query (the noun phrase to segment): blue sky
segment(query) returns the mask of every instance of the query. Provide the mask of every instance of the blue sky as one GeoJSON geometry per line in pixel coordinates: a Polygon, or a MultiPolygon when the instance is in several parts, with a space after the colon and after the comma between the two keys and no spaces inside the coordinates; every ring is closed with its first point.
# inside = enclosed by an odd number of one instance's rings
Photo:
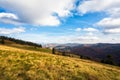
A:
{"type": "Polygon", "coordinates": [[[3,35],[12,37],[24,40],[31,41],[39,43],[120,43],[120,37],[119,39],[120,33],[120,0],[43,0],[15,0],[0,0],[0,35],[3,35]]]}

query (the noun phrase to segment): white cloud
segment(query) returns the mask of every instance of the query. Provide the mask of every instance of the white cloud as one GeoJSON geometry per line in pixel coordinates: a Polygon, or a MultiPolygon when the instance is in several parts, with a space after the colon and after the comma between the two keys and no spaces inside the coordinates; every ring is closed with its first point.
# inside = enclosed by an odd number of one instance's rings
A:
{"type": "Polygon", "coordinates": [[[98,32],[98,30],[94,28],[88,27],[90,28],[84,28],[83,31],[92,32],[98,32]]]}
{"type": "Polygon", "coordinates": [[[14,14],[10,13],[0,13],[0,18],[5,18],[16,19],[17,21],[18,17],[14,14]]]}
{"type": "Polygon", "coordinates": [[[23,27],[19,27],[11,29],[5,28],[0,28],[0,34],[8,35],[9,34],[14,34],[18,33],[25,32],[25,28],[23,27]]]}
{"type": "Polygon", "coordinates": [[[120,35],[112,35],[114,34],[108,35],[97,34],[91,35],[86,34],[84,35],[79,35],[75,34],[67,35],[53,35],[49,33],[40,33],[42,34],[31,33],[27,34],[29,33],[24,33],[22,34],[16,34],[9,36],[12,37],[16,37],[16,38],[28,41],[30,41],[38,43],[84,43],[82,44],[87,43],[87,44],[100,43],[120,43],[120,38],[119,37],[120,35]]]}
{"type": "Polygon", "coordinates": [[[76,28],[75,31],[78,32],[82,31],[91,32],[98,32],[99,30],[95,28],[89,27],[87,28],[76,28]]]}
{"type": "Polygon", "coordinates": [[[99,37],[91,35],[92,36],[88,35],[81,36],[77,35],[66,35],[62,36],[62,35],[57,36],[59,35],[54,36],[46,34],[25,34],[23,35],[19,34],[21,35],[16,35],[17,38],[22,39],[29,41],[40,43],[97,43],[97,42],[99,39],[99,37]]]}
{"type": "Polygon", "coordinates": [[[86,40],[84,41],[94,40],[98,40],[99,38],[95,36],[80,36],[75,39],[77,42],[77,40],[79,41],[83,41],[86,40]]]}
{"type": "Polygon", "coordinates": [[[102,32],[107,33],[112,33],[116,34],[114,33],[119,33],[120,25],[120,7],[119,3],[120,5],[120,0],[90,0],[86,1],[82,1],[84,2],[80,4],[78,8],[79,13],[83,15],[84,14],[92,12],[104,12],[109,16],[107,17],[106,17],[101,20],[94,25],[98,26],[102,27],[104,31],[102,32]]]}
{"type": "Polygon", "coordinates": [[[114,8],[116,8],[120,7],[119,3],[120,5],[120,0],[86,0],[88,1],[84,0],[79,6],[78,9],[79,13],[84,14],[88,13],[89,12],[98,12],[105,11],[105,12],[114,8]]]}
{"type": "Polygon", "coordinates": [[[118,18],[119,17],[120,19],[120,6],[118,7],[109,9],[107,12],[110,14],[110,17],[118,18]]]}
{"type": "Polygon", "coordinates": [[[33,34],[29,33],[31,34],[23,34],[25,35],[21,34],[17,35],[18,34],[14,35],[17,37],[15,38],[22,39],[28,41],[30,41],[40,43],[65,43],[69,42],[69,40],[70,36],[57,36],[59,35],[55,36],[46,34],[37,34],[31,33],[33,34]]]}
{"type": "Polygon", "coordinates": [[[120,33],[120,18],[119,17],[117,18],[108,17],[110,18],[105,18],[100,21],[96,23],[96,25],[102,27],[103,28],[103,32],[109,34],[116,34],[120,33]]]}
{"type": "Polygon", "coordinates": [[[116,34],[120,33],[120,28],[116,28],[112,29],[108,29],[104,30],[104,33],[111,34],[116,34]]]}
{"type": "Polygon", "coordinates": [[[61,22],[59,18],[66,17],[72,15],[71,10],[75,9],[74,8],[74,4],[75,0],[0,0],[0,7],[2,7],[8,11],[12,12],[17,14],[20,20],[18,21],[23,22],[29,24],[39,25],[46,26],[56,26],[60,24],[61,22]]]}
{"type": "Polygon", "coordinates": [[[97,23],[96,24],[96,25],[106,28],[116,28],[120,27],[120,18],[105,18],[103,19],[97,23]]]}
{"type": "Polygon", "coordinates": [[[17,21],[19,20],[18,16],[12,13],[7,13],[4,12],[0,13],[0,22],[10,24],[21,24],[17,21]]]}
{"type": "Polygon", "coordinates": [[[75,31],[79,32],[83,29],[80,28],[76,28],[75,31]]]}

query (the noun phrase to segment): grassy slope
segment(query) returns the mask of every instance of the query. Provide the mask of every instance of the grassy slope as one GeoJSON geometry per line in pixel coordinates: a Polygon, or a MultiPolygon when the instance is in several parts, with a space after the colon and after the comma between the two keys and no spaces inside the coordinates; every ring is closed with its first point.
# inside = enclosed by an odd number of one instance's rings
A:
{"type": "Polygon", "coordinates": [[[27,50],[36,51],[44,52],[48,53],[52,53],[53,52],[49,49],[36,47],[27,45],[15,44],[17,43],[7,40],[5,40],[5,45],[12,47],[23,49],[27,50]]]}
{"type": "Polygon", "coordinates": [[[20,49],[14,47],[10,47],[2,45],[0,45],[0,80],[120,80],[120,68],[118,67],[102,64],[101,64],[94,62],[91,61],[74,58],[71,58],[62,56],[54,55],[42,52],[30,50],[20,49]]]}

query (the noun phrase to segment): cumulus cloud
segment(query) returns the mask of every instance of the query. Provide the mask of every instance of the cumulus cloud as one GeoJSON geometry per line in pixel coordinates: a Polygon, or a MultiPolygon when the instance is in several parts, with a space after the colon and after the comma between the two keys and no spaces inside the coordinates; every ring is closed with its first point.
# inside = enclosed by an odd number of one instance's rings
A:
{"type": "Polygon", "coordinates": [[[120,33],[119,31],[120,27],[120,7],[119,3],[120,5],[120,0],[87,0],[89,1],[84,1],[79,5],[78,10],[81,15],[83,15],[87,13],[96,12],[104,12],[109,16],[107,17],[106,17],[101,20],[94,25],[98,26],[102,27],[104,31],[102,32],[107,33],[120,33]]]}
{"type": "Polygon", "coordinates": [[[92,32],[98,32],[98,30],[94,28],[88,27],[90,28],[84,28],[83,31],[92,32]]]}
{"type": "Polygon", "coordinates": [[[106,34],[116,34],[120,33],[120,28],[115,28],[113,29],[105,29],[104,32],[106,34]]]}
{"type": "Polygon", "coordinates": [[[14,19],[18,19],[18,18],[15,14],[9,13],[0,13],[0,18],[7,18],[14,19]]]}
{"type": "Polygon", "coordinates": [[[87,28],[76,28],[75,31],[78,32],[82,31],[91,32],[98,32],[99,30],[95,28],[89,27],[87,28]]]}
{"type": "Polygon", "coordinates": [[[95,36],[80,36],[74,39],[77,41],[83,41],[86,40],[84,41],[94,40],[98,40],[99,38],[95,36]]]}
{"type": "Polygon", "coordinates": [[[105,18],[103,19],[97,23],[95,24],[98,26],[103,27],[104,31],[102,31],[106,34],[116,34],[120,33],[120,18],[105,18]]]}
{"type": "Polygon", "coordinates": [[[0,34],[4,34],[5,35],[18,33],[25,32],[25,28],[23,27],[18,27],[16,28],[11,29],[5,28],[0,28],[0,34]]]}
{"type": "Polygon", "coordinates": [[[17,38],[22,39],[29,41],[40,43],[42,42],[43,43],[97,43],[100,38],[96,36],[90,35],[92,36],[86,35],[82,36],[81,34],[81,36],[77,35],[65,35],[61,36],[63,35],[59,36],[57,36],[47,35],[50,33],[46,34],[31,34],[17,35],[17,38]]]}
{"type": "Polygon", "coordinates": [[[109,13],[111,17],[118,18],[119,17],[120,19],[120,6],[117,6],[119,7],[109,9],[107,12],[109,13]]]}
{"type": "Polygon", "coordinates": [[[120,18],[105,18],[103,19],[97,23],[97,25],[105,28],[116,28],[120,27],[120,18]]]}
{"type": "MultiPolygon", "coordinates": [[[[103,32],[108,34],[117,34],[120,33],[120,17],[114,17],[115,15],[113,14],[112,16],[108,17],[108,18],[105,18],[96,23],[95,25],[102,27],[105,30],[103,32]],[[114,15],[114,16],[113,15],[114,15]]],[[[116,16],[117,16],[117,15],[116,16]]]]}
{"type": "Polygon", "coordinates": [[[74,8],[74,4],[75,0],[0,0],[0,7],[4,8],[5,9],[10,12],[16,13],[18,15],[19,19],[20,22],[24,22],[24,23],[37,25],[48,26],[56,26],[60,24],[61,22],[59,18],[67,17],[68,16],[72,15],[71,10],[75,9],[74,8]]]}
{"type": "Polygon", "coordinates": [[[69,41],[73,43],[98,43],[100,39],[100,38],[94,35],[83,35],[85,36],[82,35],[80,36],[71,37],[69,41]]]}
{"type": "Polygon", "coordinates": [[[88,13],[89,12],[98,12],[105,11],[109,11],[114,8],[115,10],[115,8],[119,8],[120,7],[119,3],[120,5],[120,0],[84,0],[78,7],[78,9],[79,13],[84,14],[88,13]]]}
{"type": "Polygon", "coordinates": [[[21,24],[17,21],[19,20],[18,16],[12,13],[7,13],[4,12],[0,13],[0,22],[10,24],[21,24]]]}

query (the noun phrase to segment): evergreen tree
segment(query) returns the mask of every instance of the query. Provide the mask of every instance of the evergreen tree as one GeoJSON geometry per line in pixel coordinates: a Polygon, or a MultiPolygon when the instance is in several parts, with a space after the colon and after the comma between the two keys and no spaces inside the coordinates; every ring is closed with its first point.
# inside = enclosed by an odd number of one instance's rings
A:
{"type": "Polygon", "coordinates": [[[0,39],[0,43],[2,44],[6,43],[4,41],[4,37],[1,36],[0,39]]]}
{"type": "Polygon", "coordinates": [[[107,55],[105,59],[101,60],[102,64],[103,63],[114,65],[114,64],[113,60],[112,55],[107,55]]]}
{"type": "Polygon", "coordinates": [[[5,44],[4,39],[2,37],[1,43],[4,44],[5,44]]]}
{"type": "Polygon", "coordinates": [[[52,48],[52,54],[55,54],[55,48],[52,48]]]}

